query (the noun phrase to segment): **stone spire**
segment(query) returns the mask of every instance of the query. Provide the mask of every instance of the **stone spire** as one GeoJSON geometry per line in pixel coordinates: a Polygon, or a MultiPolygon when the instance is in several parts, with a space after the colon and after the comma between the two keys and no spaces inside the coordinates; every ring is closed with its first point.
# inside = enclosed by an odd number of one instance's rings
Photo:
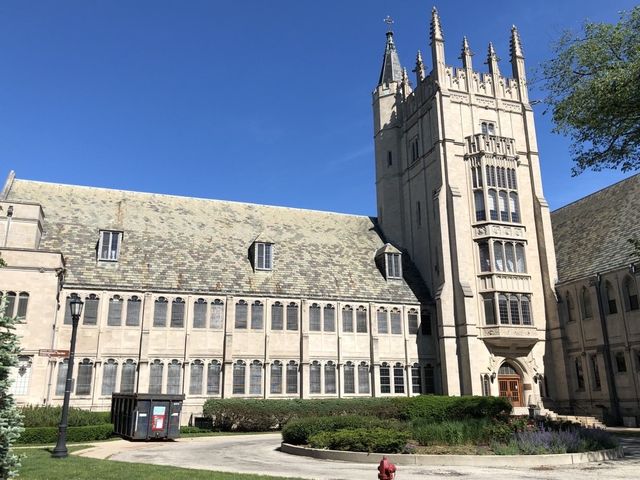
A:
{"type": "Polygon", "coordinates": [[[417,85],[419,85],[421,81],[423,81],[425,77],[425,68],[421,52],[422,51],[418,50],[416,58],[416,63],[415,67],[413,71],[414,72],[416,73],[416,77],[417,85]]]}
{"type": "Polygon", "coordinates": [[[513,78],[518,81],[521,99],[524,103],[528,101],[528,91],[526,83],[526,75],[523,50],[519,33],[515,25],[513,25],[511,29],[510,52],[513,78]]]}
{"type": "Polygon", "coordinates": [[[472,58],[473,54],[470,49],[466,35],[463,38],[462,49],[461,60],[462,58],[463,67],[466,69],[472,70],[472,58]]]}
{"type": "Polygon", "coordinates": [[[403,97],[406,98],[412,92],[412,88],[410,82],[406,68],[403,68],[402,75],[401,86],[403,97]]]}
{"type": "Polygon", "coordinates": [[[402,79],[402,69],[397,51],[393,39],[393,32],[389,29],[386,34],[387,38],[384,54],[382,67],[379,80],[378,85],[388,84],[392,82],[400,82],[402,79]]]}
{"type": "Polygon", "coordinates": [[[444,77],[445,73],[445,62],[444,41],[439,14],[434,6],[431,13],[430,36],[432,55],[432,61],[434,76],[436,80],[440,81],[440,85],[442,85],[441,81],[444,77]]]}
{"type": "Polygon", "coordinates": [[[498,62],[498,58],[493,45],[491,41],[489,44],[488,51],[487,63],[489,68],[489,73],[496,76],[500,76],[500,72],[498,62]]]}

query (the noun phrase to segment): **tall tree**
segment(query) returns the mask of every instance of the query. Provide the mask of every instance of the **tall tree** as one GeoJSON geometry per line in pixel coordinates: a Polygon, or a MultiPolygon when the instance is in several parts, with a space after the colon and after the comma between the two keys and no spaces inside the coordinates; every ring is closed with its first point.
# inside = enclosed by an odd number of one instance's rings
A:
{"type": "Polygon", "coordinates": [[[543,78],[548,94],[546,100],[551,109],[556,132],[569,135],[572,140],[572,152],[575,162],[572,172],[574,176],[586,170],[619,169],[624,172],[640,169],[640,5],[628,12],[621,12],[619,22],[615,24],[585,22],[581,32],[564,32],[554,47],[555,57],[542,65],[543,78]]]}
{"type": "MultiPolygon", "coordinates": [[[[11,383],[11,371],[18,363],[19,344],[15,330],[15,326],[18,322],[17,317],[10,317],[5,313],[7,302],[6,296],[0,300],[0,479],[8,479],[16,476],[20,463],[19,457],[10,449],[22,431],[22,418],[9,391],[11,383]]],[[[0,268],[6,265],[0,257],[0,268]]]]}

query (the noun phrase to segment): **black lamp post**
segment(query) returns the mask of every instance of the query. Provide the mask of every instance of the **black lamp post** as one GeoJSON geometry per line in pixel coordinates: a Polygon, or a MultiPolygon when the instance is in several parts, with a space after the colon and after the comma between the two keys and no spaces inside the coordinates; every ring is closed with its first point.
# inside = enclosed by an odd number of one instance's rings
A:
{"type": "Polygon", "coordinates": [[[69,406],[72,384],[72,379],[74,359],[77,329],[83,306],[83,302],[77,297],[73,297],[70,302],[70,306],[72,321],[72,331],[68,364],[67,370],[65,390],[57,443],[52,453],[52,457],[57,458],[66,458],[68,454],[66,443],[66,438],[68,419],[69,406]]]}

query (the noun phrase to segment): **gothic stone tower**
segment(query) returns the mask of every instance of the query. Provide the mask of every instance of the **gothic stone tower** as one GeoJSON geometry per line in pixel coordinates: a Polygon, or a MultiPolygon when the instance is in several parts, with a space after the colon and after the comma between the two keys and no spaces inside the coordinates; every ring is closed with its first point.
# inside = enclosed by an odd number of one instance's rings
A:
{"type": "Polygon", "coordinates": [[[400,63],[392,32],[388,31],[381,74],[373,98],[378,220],[386,239],[409,254],[436,300],[438,345],[443,394],[507,395],[516,407],[542,402],[551,396],[566,397],[562,387],[545,378],[545,370],[561,379],[565,378],[554,289],[556,268],[548,205],[543,196],[533,114],[528,97],[523,51],[516,27],[511,30],[510,54],[513,78],[502,77],[493,44],[488,46],[488,73],[473,71],[471,50],[465,37],[462,43],[462,69],[445,64],[444,38],[436,8],[432,12],[430,33],[432,68],[427,76],[420,51],[416,58],[414,90],[400,63]]]}

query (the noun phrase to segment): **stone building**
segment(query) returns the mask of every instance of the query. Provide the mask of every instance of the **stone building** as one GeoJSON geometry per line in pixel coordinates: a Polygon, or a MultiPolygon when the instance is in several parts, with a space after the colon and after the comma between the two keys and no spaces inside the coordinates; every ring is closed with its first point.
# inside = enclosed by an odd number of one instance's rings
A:
{"type": "Polygon", "coordinates": [[[636,426],[640,415],[640,312],[638,292],[640,269],[640,254],[634,250],[628,239],[640,239],[640,174],[629,178],[553,212],[552,217],[558,261],[559,280],[557,286],[565,360],[568,374],[568,394],[555,399],[560,409],[579,415],[588,414],[602,416],[610,422],[636,426]]]}
{"type": "Polygon", "coordinates": [[[24,348],[14,392],[21,403],[61,403],[66,365],[63,359],[45,356],[43,350],[68,348],[71,327],[67,304],[72,295],[81,296],[85,304],[79,331],[73,405],[106,409],[112,391],[186,393],[185,413],[197,413],[208,396],[264,398],[408,395],[423,393],[494,395],[507,396],[518,409],[530,404],[549,405],[553,398],[568,399],[562,333],[555,294],[556,268],[549,210],[543,195],[533,115],[528,96],[523,52],[517,29],[511,28],[511,79],[501,74],[493,45],[488,45],[488,74],[473,69],[470,45],[462,40],[462,67],[447,66],[441,22],[434,8],[431,19],[431,70],[428,75],[420,53],[416,59],[414,89],[400,61],[391,30],[387,34],[381,73],[373,97],[378,218],[37,182],[9,177],[0,196],[0,252],[9,266],[0,273],[0,289],[10,300],[10,311],[26,318],[20,329],[24,348]]]}

